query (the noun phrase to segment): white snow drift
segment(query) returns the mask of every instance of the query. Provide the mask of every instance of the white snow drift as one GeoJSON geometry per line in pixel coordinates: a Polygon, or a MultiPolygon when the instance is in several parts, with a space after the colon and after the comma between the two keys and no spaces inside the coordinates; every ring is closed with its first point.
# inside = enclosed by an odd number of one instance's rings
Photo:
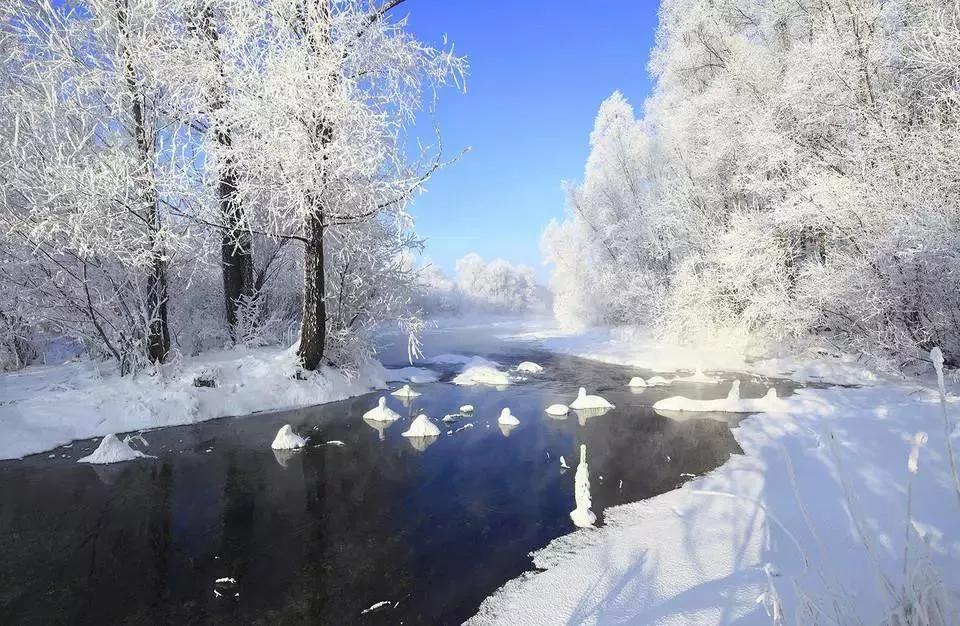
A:
{"type": "Polygon", "coordinates": [[[708,400],[699,400],[678,396],[667,398],[657,402],[652,406],[656,410],[687,412],[715,412],[746,413],[782,410],[786,404],[778,397],[775,388],[770,388],[764,397],[753,399],[740,397],[739,388],[739,380],[733,382],[727,398],[708,400]]]}
{"type": "Polygon", "coordinates": [[[158,368],[154,373],[120,377],[112,364],[102,364],[86,361],[55,366],[34,366],[15,372],[0,375],[0,459],[19,458],[77,440],[100,436],[107,432],[128,432],[143,429],[194,423],[220,417],[310,406],[362,394],[385,386],[383,368],[377,363],[367,363],[353,378],[327,367],[315,373],[303,372],[298,365],[295,349],[264,348],[250,349],[239,347],[185,359],[158,368]],[[193,381],[199,374],[216,371],[216,387],[195,387],[193,381]]]}

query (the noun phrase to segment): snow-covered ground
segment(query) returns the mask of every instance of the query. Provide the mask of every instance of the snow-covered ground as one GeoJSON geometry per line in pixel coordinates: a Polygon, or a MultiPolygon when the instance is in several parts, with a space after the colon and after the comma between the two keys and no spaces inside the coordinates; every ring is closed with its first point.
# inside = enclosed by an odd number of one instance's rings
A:
{"type": "Polygon", "coordinates": [[[787,351],[785,355],[772,355],[766,350],[745,353],[738,348],[738,344],[725,344],[721,339],[710,345],[691,346],[667,343],[657,339],[654,333],[642,328],[597,328],[582,332],[565,331],[539,322],[523,324],[517,322],[513,328],[503,330],[499,336],[506,340],[536,341],[547,350],[606,362],[652,370],[659,373],[680,371],[693,372],[699,367],[704,371],[742,372],[762,376],[785,377],[803,383],[829,383],[845,385],[870,385],[879,381],[880,377],[851,356],[839,353],[828,347],[813,345],[787,351]]]}
{"type": "Polygon", "coordinates": [[[342,399],[385,386],[386,372],[379,364],[372,363],[352,379],[330,368],[316,373],[302,372],[296,364],[294,350],[271,348],[251,350],[239,349],[207,353],[163,367],[152,375],[118,377],[110,365],[84,361],[54,366],[30,367],[20,371],[0,375],[0,459],[12,459],[47,450],[74,440],[166,426],[185,424],[221,417],[313,405],[342,399]],[[216,387],[196,387],[193,382],[198,378],[215,380],[216,387]]]}
{"type": "Polygon", "coordinates": [[[702,351],[660,344],[635,331],[598,331],[577,335],[530,329],[513,336],[524,339],[539,338],[548,349],[661,371],[692,370],[698,362],[706,370],[736,370],[762,374],[792,374],[799,380],[863,385],[857,388],[802,389],[777,403],[775,412],[755,414],[742,421],[733,433],[744,451],[708,475],[661,496],[603,511],[604,527],[581,530],[560,538],[532,556],[537,570],[512,581],[486,600],[471,622],[520,624],[613,623],[659,624],[772,623],[960,623],[960,494],[955,493],[944,428],[953,430],[958,398],[951,394],[946,428],[933,378],[911,381],[884,379],[845,357],[784,358],[754,361],[721,348],[702,351]],[[927,432],[930,440],[919,452],[919,472],[912,476],[907,467],[916,433],[927,432]],[[917,622],[918,610],[942,610],[945,621],[917,622]],[[913,621],[891,618],[911,605],[913,621]]]}

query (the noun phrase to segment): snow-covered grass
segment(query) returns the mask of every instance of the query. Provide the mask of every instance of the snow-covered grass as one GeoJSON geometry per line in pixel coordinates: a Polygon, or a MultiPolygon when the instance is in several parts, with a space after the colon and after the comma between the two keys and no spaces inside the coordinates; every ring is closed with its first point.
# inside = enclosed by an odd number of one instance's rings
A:
{"type": "Polygon", "coordinates": [[[856,388],[800,389],[793,395],[755,408],[768,411],[746,417],[733,432],[743,451],[713,472],[656,498],[603,510],[604,526],[563,536],[532,556],[537,572],[518,577],[485,601],[471,623],[552,624],[557,623],[742,624],[960,623],[960,514],[946,432],[955,432],[958,395],[948,395],[944,418],[933,378],[910,381],[884,379],[843,358],[781,360],[750,364],[736,353],[688,354],[685,349],[670,350],[651,341],[626,344],[611,339],[609,331],[597,331],[587,338],[575,336],[547,339],[546,346],[583,356],[659,369],[688,369],[699,361],[711,370],[727,368],[797,373],[799,378],[863,384],[856,388]]]}
{"type": "Polygon", "coordinates": [[[111,366],[87,361],[55,366],[32,367],[0,375],[0,459],[19,458],[80,439],[151,428],[192,423],[214,418],[313,405],[342,399],[385,386],[385,372],[379,364],[372,362],[351,378],[339,371],[327,368],[315,373],[302,371],[297,364],[294,349],[237,349],[207,353],[162,367],[152,374],[120,377],[111,366]],[[211,380],[216,387],[200,387],[193,385],[196,378],[211,380]]]}

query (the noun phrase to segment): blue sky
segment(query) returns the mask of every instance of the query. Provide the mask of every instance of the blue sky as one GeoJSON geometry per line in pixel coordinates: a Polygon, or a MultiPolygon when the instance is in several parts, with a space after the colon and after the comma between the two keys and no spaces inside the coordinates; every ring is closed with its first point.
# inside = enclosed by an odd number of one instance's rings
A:
{"type": "Polygon", "coordinates": [[[440,44],[445,33],[459,54],[467,56],[470,66],[465,95],[450,89],[442,92],[436,116],[448,155],[469,146],[472,151],[454,165],[438,173],[412,207],[419,234],[427,239],[426,255],[449,274],[457,258],[473,250],[488,259],[497,257],[533,266],[543,280],[548,274],[541,261],[539,242],[541,232],[550,219],[564,214],[563,180],[580,180],[588,150],[588,138],[599,103],[618,88],[639,112],[651,86],[646,68],[657,22],[657,0],[491,0],[487,2],[460,0],[408,0],[395,10],[396,15],[408,15],[410,29],[423,41],[440,44]]]}

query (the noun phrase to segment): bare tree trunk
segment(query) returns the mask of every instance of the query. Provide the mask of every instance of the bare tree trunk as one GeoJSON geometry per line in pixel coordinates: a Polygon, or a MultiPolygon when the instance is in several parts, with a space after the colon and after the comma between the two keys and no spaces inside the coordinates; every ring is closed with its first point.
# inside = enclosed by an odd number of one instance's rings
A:
{"type": "MultiPolygon", "coordinates": [[[[158,363],[166,360],[170,347],[167,306],[167,286],[166,263],[156,237],[162,224],[155,184],[146,184],[141,202],[148,231],[148,244],[150,248],[151,260],[147,281],[147,314],[149,318],[149,328],[147,340],[147,353],[151,362],[158,363]]],[[[131,112],[134,126],[133,130],[141,160],[145,178],[151,175],[153,144],[147,135],[144,112],[144,96],[137,83],[136,73],[133,67],[129,51],[128,10],[127,0],[116,0],[118,31],[123,41],[122,51],[126,81],[131,97],[131,112]]]]}
{"type": "MultiPolygon", "coordinates": [[[[325,297],[324,222],[323,188],[312,193],[308,203],[310,210],[305,223],[306,235],[304,273],[304,297],[298,354],[305,369],[314,371],[321,365],[325,351],[327,314],[325,297]]],[[[329,44],[329,21],[330,17],[328,0],[313,0],[301,6],[305,32],[312,51],[318,54],[320,46],[329,44]],[[316,41],[317,33],[310,25],[316,19],[324,28],[320,30],[320,41],[316,41]]],[[[324,162],[327,158],[324,148],[333,140],[333,128],[325,119],[314,119],[311,131],[314,149],[322,152],[324,162]]],[[[321,179],[325,184],[325,175],[321,179]]]]}
{"type": "MultiPolygon", "coordinates": [[[[224,227],[221,252],[222,272],[226,313],[226,317],[232,338],[236,339],[237,316],[240,302],[244,299],[252,298],[254,294],[254,266],[252,236],[243,226],[242,209],[236,194],[236,173],[228,159],[221,167],[218,193],[224,227]]],[[[231,146],[231,137],[229,132],[217,130],[216,135],[217,142],[224,147],[231,146]]]]}
{"type": "MultiPolygon", "coordinates": [[[[222,149],[223,157],[220,162],[219,180],[217,191],[223,225],[221,252],[222,275],[226,316],[231,337],[236,340],[236,329],[239,304],[242,300],[252,298],[255,292],[254,277],[253,243],[251,233],[243,226],[243,209],[237,196],[237,172],[228,155],[232,144],[232,136],[230,130],[217,125],[215,131],[215,140],[222,149]]],[[[225,79],[218,41],[218,35],[211,5],[202,13],[202,29],[219,66],[220,84],[212,100],[211,114],[222,108],[225,91],[225,79]]]]}
{"type": "Polygon", "coordinates": [[[308,370],[316,370],[321,364],[325,349],[327,312],[325,299],[324,252],[322,214],[311,214],[307,219],[307,238],[309,242],[305,246],[304,293],[303,312],[298,353],[302,361],[303,367],[308,370]]]}

